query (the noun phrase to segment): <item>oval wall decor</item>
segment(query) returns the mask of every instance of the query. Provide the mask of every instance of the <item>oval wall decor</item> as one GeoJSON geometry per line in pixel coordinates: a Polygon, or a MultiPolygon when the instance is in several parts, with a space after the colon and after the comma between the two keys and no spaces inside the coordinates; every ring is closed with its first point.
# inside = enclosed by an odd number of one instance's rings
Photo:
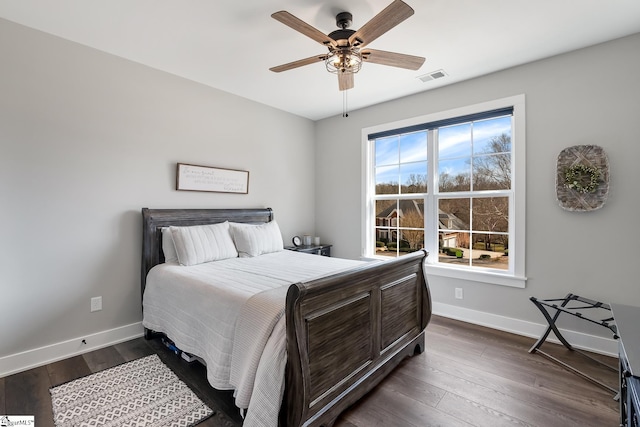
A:
{"type": "Polygon", "coordinates": [[[571,211],[591,211],[601,208],[605,203],[608,196],[609,186],[609,168],[608,159],[602,147],[595,145],[577,145],[563,149],[558,156],[557,161],[556,184],[556,194],[558,202],[563,209],[571,211]]]}

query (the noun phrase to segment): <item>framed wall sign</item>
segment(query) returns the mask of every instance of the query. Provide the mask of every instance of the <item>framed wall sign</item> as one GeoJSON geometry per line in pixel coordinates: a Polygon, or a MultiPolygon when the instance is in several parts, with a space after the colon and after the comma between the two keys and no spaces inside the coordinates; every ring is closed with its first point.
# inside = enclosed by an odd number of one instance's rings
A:
{"type": "Polygon", "coordinates": [[[248,194],[249,172],[247,171],[229,169],[178,163],[176,177],[176,189],[186,191],[199,191],[248,194]]]}

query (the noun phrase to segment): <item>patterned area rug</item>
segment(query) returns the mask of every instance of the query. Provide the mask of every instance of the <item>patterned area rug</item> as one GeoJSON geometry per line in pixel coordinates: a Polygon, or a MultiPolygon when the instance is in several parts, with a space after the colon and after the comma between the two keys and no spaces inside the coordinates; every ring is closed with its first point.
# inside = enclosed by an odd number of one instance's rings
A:
{"type": "Polygon", "coordinates": [[[99,426],[118,427],[154,427],[167,426],[186,427],[195,425],[214,414],[212,410],[206,405],[154,354],[51,388],[51,393],[55,427],[95,427],[99,426]]]}

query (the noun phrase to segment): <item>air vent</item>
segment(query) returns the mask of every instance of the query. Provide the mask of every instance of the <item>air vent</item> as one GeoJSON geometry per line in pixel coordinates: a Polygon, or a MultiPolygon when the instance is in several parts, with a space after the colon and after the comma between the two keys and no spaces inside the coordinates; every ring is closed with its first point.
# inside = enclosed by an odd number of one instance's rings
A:
{"type": "Polygon", "coordinates": [[[447,76],[446,72],[444,70],[440,69],[418,77],[421,81],[426,82],[441,78],[447,76]]]}

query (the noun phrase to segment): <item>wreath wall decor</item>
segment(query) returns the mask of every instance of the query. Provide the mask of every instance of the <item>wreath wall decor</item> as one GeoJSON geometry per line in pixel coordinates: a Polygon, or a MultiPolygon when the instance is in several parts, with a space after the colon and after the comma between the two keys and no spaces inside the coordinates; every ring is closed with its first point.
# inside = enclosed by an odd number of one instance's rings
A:
{"type": "Polygon", "coordinates": [[[576,191],[580,193],[594,193],[600,182],[601,173],[599,168],[583,165],[585,164],[576,164],[566,169],[565,176],[565,187],[576,191]]]}
{"type": "Polygon", "coordinates": [[[558,156],[556,178],[556,196],[561,208],[571,211],[589,211],[598,209],[603,206],[608,196],[609,184],[609,168],[608,159],[602,147],[595,145],[576,145],[562,150],[558,156]]]}

